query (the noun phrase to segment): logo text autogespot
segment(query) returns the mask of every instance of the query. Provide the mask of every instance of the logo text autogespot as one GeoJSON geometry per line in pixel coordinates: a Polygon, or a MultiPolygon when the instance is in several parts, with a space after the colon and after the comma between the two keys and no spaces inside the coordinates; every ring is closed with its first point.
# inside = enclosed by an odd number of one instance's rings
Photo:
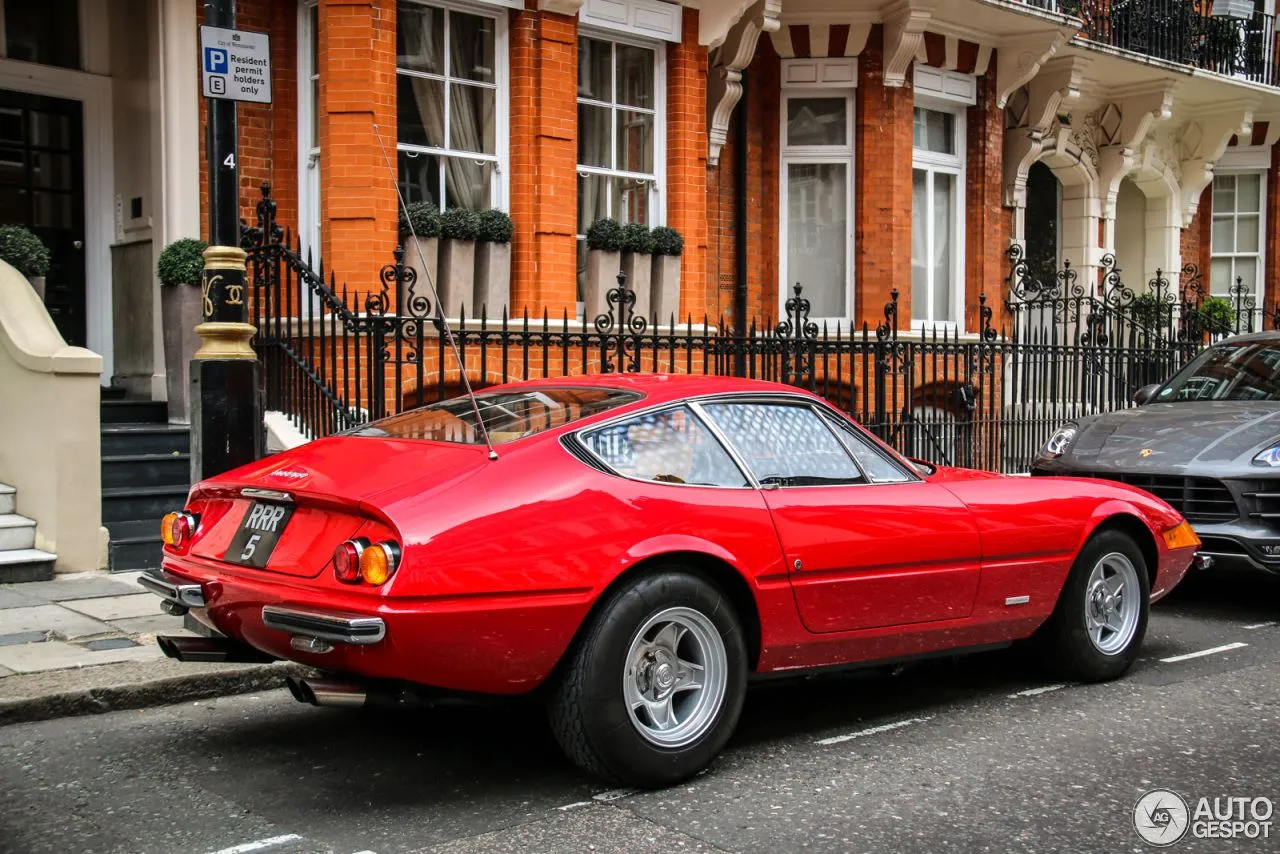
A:
{"type": "Polygon", "coordinates": [[[1182,796],[1171,790],[1157,789],[1145,793],[1135,805],[1133,815],[1134,828],[1144,841],[1158,847],[1169,847],[1189,834],[1195,839],[1270,839],[1274,803],[1267,797],[1223,796],[1198,798],[1193,811],[1182,796]]]}

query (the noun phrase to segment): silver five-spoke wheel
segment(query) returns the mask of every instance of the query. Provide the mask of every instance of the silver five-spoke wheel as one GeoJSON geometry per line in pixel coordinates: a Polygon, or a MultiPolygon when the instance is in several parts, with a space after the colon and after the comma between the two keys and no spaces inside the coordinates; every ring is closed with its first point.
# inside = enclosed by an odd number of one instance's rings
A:
{"type": "Polygon", "coordinates": [[[1113,552],[1103,556],[1094,566],[1085,589],[1085,621],[1089,636],[1093,644],[1100,652],[1110,655],[1125,649],[1133,637],[1139,622],[1141,592],[1136,569],[1128,557],[1118,552],[1113,552]]]}
{"type": "Polygon", "coordinates": [[[633,726],[649,742],[664,748],[679,748],[696,741],[712,726],[724,700],[728,668],[724,641],[713,622],[699,611],[685,607],[673,607],[659,612],[646,621],[633,637],[626,659],[623,687],[626,704],[633,726]]]}

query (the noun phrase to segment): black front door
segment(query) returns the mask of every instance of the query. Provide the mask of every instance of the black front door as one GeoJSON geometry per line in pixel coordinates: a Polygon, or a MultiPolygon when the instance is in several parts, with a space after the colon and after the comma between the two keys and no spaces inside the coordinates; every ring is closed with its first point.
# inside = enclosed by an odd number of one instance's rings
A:
{"type": "Polygon", "coordinates": [[[46,280],[45,304],[60,333],[71,346],[86,346],[86,294],[84,206],[83,122],[81,102],[0,90],[0,224],[22,224],[36,234],[50,251],[51,263],[46,280]]]}

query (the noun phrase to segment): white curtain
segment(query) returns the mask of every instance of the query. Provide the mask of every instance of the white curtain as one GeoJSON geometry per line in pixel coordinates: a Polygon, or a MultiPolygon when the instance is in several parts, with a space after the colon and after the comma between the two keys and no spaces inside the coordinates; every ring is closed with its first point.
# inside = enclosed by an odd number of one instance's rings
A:
{"type": "MultiPolygon", "coordinates": [[[[481,152],[486,144],[484,129],[493,127],[495,98],[483,97],[491,91],[480,87],[444,83],[432,79],[409,77],[418,112],[430,145],[481,152]],[[453,85],[449,125],[450,139],[445,138],[444,85],[453,85]]],[[[442,157],[450,197],[443,200],[445,205],[479,209],[488,206],[488,167],[464,156],[442,157]]],[[[429,14],[402,16],[407,25],[402,30],[406,53],[421,58],[421,64],[444,73],[449,72],[430,29],[437,19],[429,14]]],[[[484,36],[478,36],[472,17],[454,13],[452,13],[450,46],[454,54],[454,68],[472,69],[486,58],[477,54],[484,49],[484,36]]],[[[434,177],[435,193],[439,202],[438,177],[434,177]]]]}

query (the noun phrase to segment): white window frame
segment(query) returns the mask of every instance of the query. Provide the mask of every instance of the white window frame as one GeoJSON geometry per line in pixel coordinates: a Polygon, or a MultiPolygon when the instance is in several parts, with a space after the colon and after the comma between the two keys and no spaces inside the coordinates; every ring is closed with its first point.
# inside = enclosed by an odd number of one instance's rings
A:
{"type": "Polygon", "coordinates": [[[298,182],[298,231],[304,259],[309,255],[312,265],[318,268],[321,260],[322,235],[321,226],[322,211],[320,163],[321,151],[318,130],[314,141],[310,140],[313,125],[320,108],[312,99],[312,82],[319,79],[319,66],[312,54],[313,38],[311,16],[313,10],[318,14],[318,0],[301,0],[298,4],[298,182]],[[316,70],[312,73],[313,62],[316,70]]]}
{"type": "MultiPolygon", "coordinates": [[[[955,177],[952,218],[952,312],[957,321],[936,320],[933,303],[933,284],[930,280],[925,287],[929,303],[924,318],[915,318],[916,308],[913,295],[911,328],[940,327],[959,331],[964,327],[965,307],[965,203],[967,107],[952,100],[923,96],[916,94],[914,108],[949,114],[953,116],[953,146],[955,153],[950,155],[914,148],[914,123],[912,172],[923,170],[927,176],[927,194],[929,214],[925,256],[932,257],[934,239],[932,209],[934,174],[947,174],[955,177]]],[[[913,232],[917,211],[912,210],[913,232]]],[[[932,279],[932,266],[927,268],[928,276],[932,279]]]]}
{"type": "Polygon", "coordinates": [[[853,84],[857,73],[846,75],[843,66],[839,70],[839,82],[825,82],[826,68],[809,69],[813,60],[784,62],[779,108],[779,288],[777,307],[780,319],[787,319],[786,302],[792,297],[794,284],[788,270],[789,226],[789,167],[793,165],[843,165],[846,170],[846,233],[845,238],[846,268],[845,317],[810,316],[811,321],[826,325],[830,331],[851,331],[856,312],[855,299],[855,223],[854,219],[856,184],[855,139],[856,88],[853,84]],[[816,146],[788,145],[787,140],[789,101],[795,99],[828,98],[843,97],[846,103],[846,144],[842,146],[816,146]],[[787,81],[801,78],[806,82],[793,84],[787,81]],[[806,73],[792,73],[799,69],[806,73]]]}
{"type": "MultiPolygon", "coordinates": [[[[1243,175],[1257,175],[1259,179],[1258,247],[1256,251],[1254,288],[1250,293],[1261,307],[1266,287],[1265,268],[1267,221],[1268,167],[1239,165],[1215,169],[1211,186],[1215,194],[1219,179],[1231,178],[1234,183],[1236,177],[1243,175]]],[[[1212,194],[1210,200],[1210,225],[1208,286],[1211,295],[1230,299],[1230,293],[1213,289],[1213,261],[1217,258],[1230,258],[1233,262],[1233,273],[1239,259],[1247,258],[1255,253],[1240,253],[1236,252],[1220,253],[1213,250],[1213,225],[1218,219],[1230,217],[1238,220],[1240,214],[1238,203],[1231,214],[1220,214],[1216,212],[1212,194]]],[[[1228,284],[1228,288],[1234,285],[1234,275],[1228,284]]]]}
{"type": "MultiPolygon", "coordinates": [[[[509,183],[508,179],[510,90],[509,55],[509,13],[498,4],[462,2],[456,0],[402,0],[415,5],[446,9],[445,62],[445,74],[426,73],[397,67],[395,71],[397,87],[401,75],[426,79],[445,81],[445,115],[448,122],[450,114],[449,106],[450,88],[447,81],[454,79],[449,72],[448,58],[450,49],[448,33],[451,22],[448,13],[456,12],[489,18],[495,21],[494,31],[495,151],[494,155],[401,143],[398,138],[396,143],[397,160],[401,152],[428,154],[440,157],[458,157],[493,163],[493,177],[487,206],[509,211],[509,183]]],[[[475,81],[465,81],[469,84],[486,85],[475,81]]]]}
{"type": "MultiPolygon", "coordinates": [[[[589,175],[636,180],[652,180],[649,195],[649,227],[655,227],[666,223],[666,159],[667,113],[666,46],[660,41],[625,36],[613,31],[593,27],[581,26],[577,36],[616,44],[627,45],[653,51],[655,56],[654,71],[654,106],[653,175],[575,163],[575,196],[576,192],[576,178],[589,175]]],[[[612,68],[611,103],[575,96],[575,103],[611,109],[611,152],[616,161],[618,124],[615,113],[620,109],[635,112],[651,112],[645,109],[622,104],[617,101],[617,64],[615,47],[612,68]]],[[[606,216],[617,219],[616,212],[611,210],[612,194],[606,194],[606,216]]],[[[577,233],[577,240],[585,240],[585,233],[577,233]]],[[[575,80],[580,71],[575,69],[575,80]]],[[[575,206],[575,219],[579,216],[575,206]]]]}
{"type": "MultiPolygon", "coordinates": [[[[654,107],[653,170],[648,202],[650,228],[666,224],[666,190],[667,88],[666,47],[663,41],[629,36],[615,30],[598,26],[579,25],[577,36],[614,44],[610,103],[575,96],[575,105],[580,104],[609,108],[611,112],[611,150],[613,158],[617,158],[617,120],[613,114],[620,108],[632,111],[646,110],[618,104],[616,45],[622,44],[654,51],[654,107]]],[[[575,152],[574,208],[575,230],[575,260],[586,237],[585,232],[578,231],[580,210],[577,195],[577,178],[590,175],[625,179],[648,180],[650,175],[579,164],[575,152]]],[[[605,217],[617,219],[617,212],[612,210],[612,193],[605,193],[605,217]]],[[[585,304],[580,298],[576,303],[576,311],[580,315],[585,304]]],[[[581,72],[580,67],[575,70],[575,81],[581,72]]]]}

